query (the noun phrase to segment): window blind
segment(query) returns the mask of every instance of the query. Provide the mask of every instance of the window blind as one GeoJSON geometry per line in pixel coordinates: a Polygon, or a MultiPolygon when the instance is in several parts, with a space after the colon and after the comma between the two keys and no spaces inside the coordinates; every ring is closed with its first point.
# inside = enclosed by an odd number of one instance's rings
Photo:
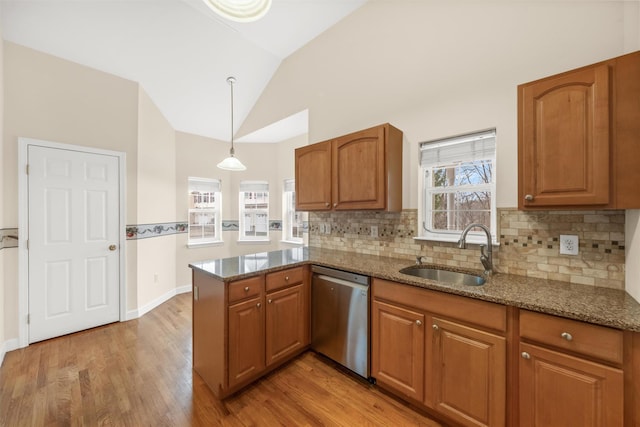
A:
{"type": "Polygon", "coordinates": [[[239,191],[244,192],[269,192],[269,186],[267,181],[241,181],[239,185],[239,191]]]}
{"type": "Polygon", "coordinates": [[[495,157],[496,145],[496,131],[494,129],[473,134],[420,143],[420,165],[423,167],[433,167],[473,161],[493,159],[495,157]]]}
{"type": "Polygon", "coordinates": [[[295,180],[293,179],[287,179],[285,180],[284,181],[284,192],[294,192],[295,190],[295,180]]]}

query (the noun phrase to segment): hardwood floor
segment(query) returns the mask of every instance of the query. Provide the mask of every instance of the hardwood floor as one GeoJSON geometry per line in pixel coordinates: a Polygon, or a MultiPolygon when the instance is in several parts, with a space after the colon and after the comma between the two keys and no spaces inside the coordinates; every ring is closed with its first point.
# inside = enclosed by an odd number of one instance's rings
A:
{"type": "Polygon", "coordinates": [[[367,383],[342,372],[312,352],[308,352],[237,394],[221,402],[216,399],[191,367],[191,295],[182,293],[137,320],[114,324],[34,344],[7,354],[0,370],[0,426],[299,426],[422,426],[435,427],[439,424],[405,406],[367,383]]]}

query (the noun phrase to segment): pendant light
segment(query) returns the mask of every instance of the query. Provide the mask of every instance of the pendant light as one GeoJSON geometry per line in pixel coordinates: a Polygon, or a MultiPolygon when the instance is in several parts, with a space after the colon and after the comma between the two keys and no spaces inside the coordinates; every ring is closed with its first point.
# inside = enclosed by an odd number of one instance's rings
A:
{"type": "Polygon", "coordinates": [[[228,77],[227,80],[231,88],[231,141],[230,156],[226,158],[221,162],[217,164],[217,167],[224,170],[235,171],[242,171],[246,170],[246,166],[243,165],[234,155],[234,138],[233,115],[233,86],[236,81],[235,77],[228,77]]]}

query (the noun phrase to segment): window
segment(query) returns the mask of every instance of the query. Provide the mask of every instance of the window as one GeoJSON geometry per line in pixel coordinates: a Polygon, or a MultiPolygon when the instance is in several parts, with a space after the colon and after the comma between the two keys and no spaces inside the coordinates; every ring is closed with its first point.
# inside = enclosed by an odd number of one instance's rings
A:
{"type": "Polygon", "coordinates": [[[295,209],[295,179],[288,179],[284,181],[283,206],[283,240],[288,242],[299,243],[303,243],[303,222],[304,224],[303,212],[297,212],[295,209]]]}
{"type": "Polygon", "coordinates": [[[188,177],[189,197],[188,222],[188,245],[194,245],[218,242],[222,242],[220,213],[221,211],[221,186],[219,180],[203,178],[198,178],[188,177]]]}
{"type": "Polygon", "coordinates": [[[250,240],[255,241],[268,240],[269,236],[269,194],[268,183],[265,181],[243,181],[240,183],[239,202],[240,223],[239,240],[250,240]]]}
{"type": "MultiPolygon", "coordinates": [[[[496,244],[495,170],[496,132],[493,130],[433,141],[420,144],[421,196],[420,210],[421,232],[419,238],[444,241],[457,241],[465,227],[472,223],[481,223],[491,230],[493,244],[496,244]]],[[[468,241],[474,243],[486,243],[486,237],[480,229],[473,229],[468,236],[468,241]]]]}

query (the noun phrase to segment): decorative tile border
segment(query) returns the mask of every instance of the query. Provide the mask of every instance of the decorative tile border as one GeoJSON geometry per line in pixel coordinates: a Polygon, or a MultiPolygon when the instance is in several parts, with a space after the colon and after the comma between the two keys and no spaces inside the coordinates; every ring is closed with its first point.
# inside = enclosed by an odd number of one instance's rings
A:
{"type": "Polygon", "coordinates": [[[11,248],[18,247],[18,228],[8,228],[6,229],[0,229],[0,250],[6,248],[11,248]]]}
{"type": "Polygon", "coordinates": [[[169,235],[187,232],[187,222],[172,222],[168,223],[147,224],[133,225],[126,225],[126,236],[127,240],[135,240],[169,235]]]}
{"type": "MultiPolygon", "coordinates": [[[[186,222],[174,222],[170,223],[126,225],[126,234],[127,240],[133,240],[170,235],[175,234],[187,233],[188,225],[186,222]]],[[[223,232],[232,231],[239,231],[239,220],[222,220],[221,228],[223,232]]],[[[269,220],[269,231],[282,231],[283,224],[283,220],[269,220]]],[[[308,234],[309,228],[309,221],[303,222],[303,232],[308,234]]]]}

